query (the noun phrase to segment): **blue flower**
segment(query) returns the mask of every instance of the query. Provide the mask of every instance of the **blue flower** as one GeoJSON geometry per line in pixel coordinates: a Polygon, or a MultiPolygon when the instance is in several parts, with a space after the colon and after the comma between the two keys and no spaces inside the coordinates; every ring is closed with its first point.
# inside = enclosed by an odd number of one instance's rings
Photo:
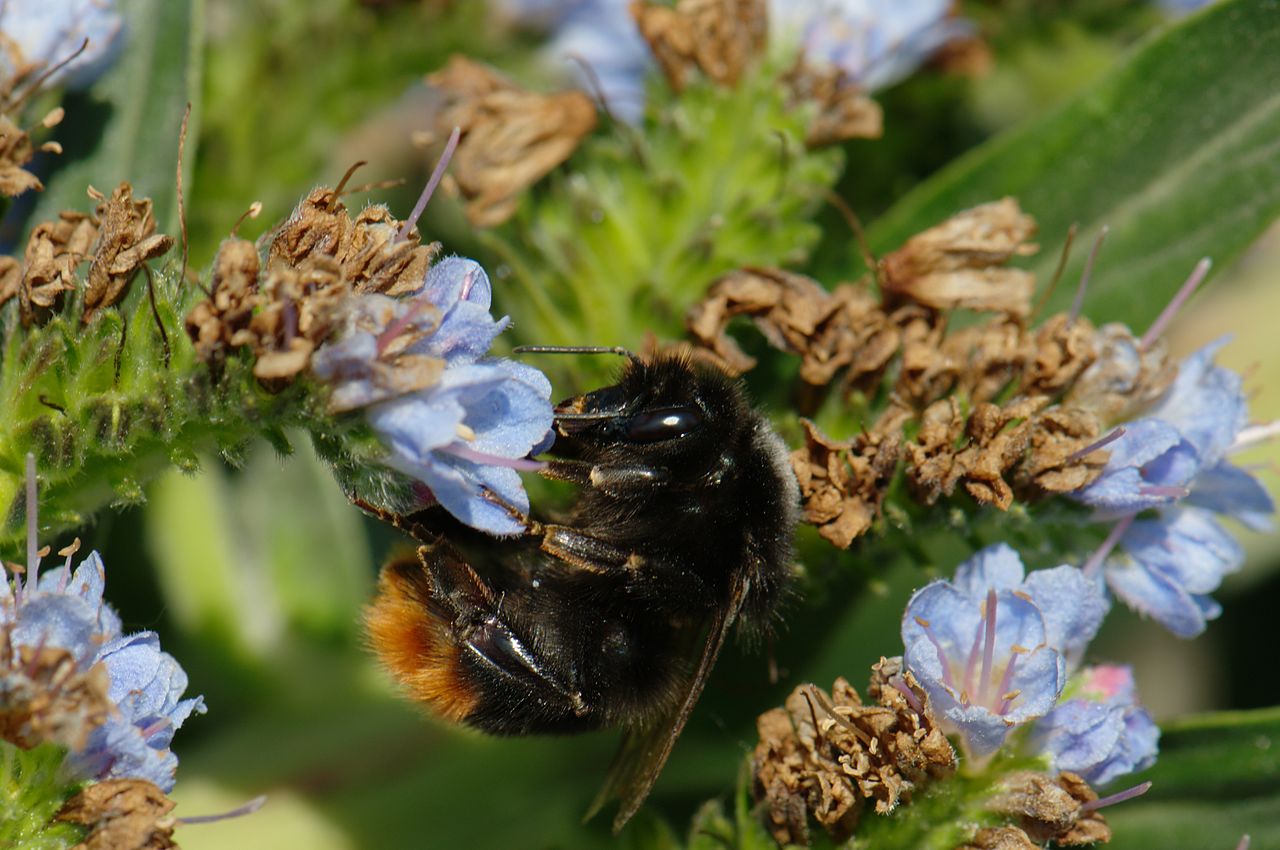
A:
{"type": "Polygon", "coordinates": [[[1166,394],[1141,418],[1126,424],[1124,433],[1108,445],[1111,455],[1101,477],[1073,495],[1076,499],[1095,508],[1100,519],[1121,519],[1112,536],[1093,561],[1102,564],[1107,584],[1128,606],[1158,621],[1181,637],[1198,635],[1222,609],[1209,597],[1226,574],[1239,568],[1244,557],[1239,545],[1214,516],[1229,516],[1254,529],[1266,529],[1275,507],[1269,494],[1253,476],[1225,459],[1246,425],[1247,409],[1240,376],[1213,363],[1214,356],[1227,340],[1217,340],[1186,359],[1166,394]],[[1153,518],[1134,519],[1144,511],[1155,511],[1153,518]]]}
{"type": "Polygon", "coordinates": [[[1156,620],[1180,637],[1189,638],[1201,634],[1208,621],[1220,615],[1221,607],[1208,595],[1218,588],[1224,576],[1239,569],[1244,559],[1243,549],[1233,536],[1218,523],[1209,511],[1192,507],[1179,507],[1162,511],[1154,518],[1132,521],[1120,539],[1120,546],[1107,557],[1103,564],[1105,579],[1111,590],[1132,609],[1156,620]]]}
{"type": "MultiPolygon", "coordinates": [[[[174,658],[161,650],[154,631],[123,636],[119,617],[103,599],[106,572],[97,552],[89,554],[73,572],[69,564],[40,574],[37,559],[26,581],[16,577],[12,584],[0,568],[0,629],[9,645],[2,657],[16,658],[43,649],[65,650],[82,673],[99,664],[106,671],[108,712],[105,721],[91,730],[83,742],[59,741],[70,748],[66,763],[76,776],[89,779],[135,778],[149,780],[166,792],[172,788],[177,759],[169,749],[174,732],[192,713],[205,711],[202,698],[180,699],[189,682],[174,658]]],[[[14,673],[0,670],[0,684],[14,673]]]]}
{"type": "Polygon", "coordinates": [[[1223,459],[1247,421],[1247,408],[1240,375],[1213,364],[1213,356],[1228,340],[1221,339],[1202,348],[1180,364],[1178,374],[1168,391],[1143,417],[1124,425],[1124,433],[1108,445],[1110,457],[1101,477],[1074,494],[1075,499],[1098,509],[1099,518],[1121,517],[1172,504],[1190,496],[1192,503],[1235,517],[1257,527],[1275,509],[1269,495],[1253,477],[1223,459]]]}
{"type": "Polygon", "coordinates": [[[390,449],[385,464],[423,482],[445,509],[468,525],[497,535],[519,533],[523,528],[492,496],[525,514],[530,506],[517,470],[536,469],[539,465],[525,458],[543,442],[551,427],[550,384],[541,372],[526,365],[508,361],[477,362],[448,369],[438,384],[417,393],[376,405],[367,412],[368,421],[390,449]]]}
{"type": "Polygon", "coordinates": [[[69,755],[68,763],[78,774],[98,778],[136,778],[148,780],[165,792],[171,791],[178,760],[169,748],[176,730],[194,713],[206,711],[202,697],[180,699],[188,685],[188,678],[174,658],[161,650],[157,633],[148,631],[109,640],[98,652],[95,661],[104,665],[110,678],[109,698],[116,708],[102,725],[93,731],[85,748],[69,755]]]}
{"type": "Polygon", "coordinates": [[[769,7],[772,38],[798,40],[807,63],[819,66],[835,66],[850,80],[869,92],[882,89],[907,77],[950,40],[973,33],[969,23],[952,15],[954,0],[812,0],[805,2],[790,0],[771,0],[769,7]]]}
{"type": "Polygon", "coordinates": [[[982,551],[958,568],[954,582],[935,581],[912,596],[902,622],[905,664],[927,692],[934,713],[944,731],[960,735],[971,757],[984,758],[999,748],[1011,728],[1041,717],[1052,709],[1066,683],[1067,667],[1066,652],[1081,649],[1096,631],[1107,608],[1097,587],[1072,566],[1037,572],[1024,580],[1024,569],[1015,552],[1003,544],[982,551]]]}
{"type": "Polygon", "coordinates": [[[123,22],[114,0],[7,0],[0,4],[0,29],[21,56],[15,56],[8,50],[0,51],[0,69],[8,76],[18,73],[37,74],[73,56],[87,38],[88,43],[84,50],[45,81],[44,86],[87,87],[112,64],[120,51],[123,22]]]}
{"type": "Polygon", "coordinates": [[[1138,704],[1131,669],[1117,664],[1085,668],[1079,675],[1078,695],[1063,701],[1035,725],[1031,741],[1038,750],[1050,756],[1054,771],[1072,771],[1095,785],[1103,785],[1120,776],[1145,769],[1154,763],[1158,750],[1159,730],[1148,712],[1138,704]]]}
{"type": "Polygon", "coordinates": [[[472,260],[453,257],[432,266],[419,291],[399,300],[379,295],[361,295],[352,302],[347,329],[340,338],[321,347],[313,361],[313,372],[332,384],[330,410],[338,412],[363,408],[366,420],[388,449],[382,463],[426,485],[434,499],[461,521],[492,534],[513,534],[523,530],[511,511],[527,512],[529,505],[518,471],[540,467],[527,456],[545,446],[552,425],[551,387],[542,372],[523,364],[485,356],[494,339],[510,322],[491,316],[491,285],[482,268],[472,260]]]}

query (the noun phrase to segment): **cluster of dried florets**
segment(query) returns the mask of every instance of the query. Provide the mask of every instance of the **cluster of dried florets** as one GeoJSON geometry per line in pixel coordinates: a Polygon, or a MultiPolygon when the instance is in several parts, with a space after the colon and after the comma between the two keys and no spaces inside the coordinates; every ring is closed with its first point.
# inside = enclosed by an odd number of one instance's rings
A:
{"type": "Polygon", "coordinates": [[[903,672],[901,658],[883,659],[873,666],[869,694],[873,702],[865,705],[856,690],[845,679],[837,679],[829,695],[812,684],[795,688],[783,707],[765,712],[757,721],[760,740],[753,755],[754,795],[764,805],[766,822],[775,838],[784,845],[809,843],[808,817],[812,817],[839,842],[851,836],[866,801],[874,800],[875,812],[887,815],[929,781],[952,775],[956,766],[956,753],[926,711],[920,709],[928,699],[909,672],[903,672]]]}
{"type": "Polygon", "coordinates": [[[1003,264],[1033,251],[1034,223],[1011,198],[967,210],[916,236],[878,263],[879,296],[864,286],[844,284],[829,292],[812,279],[779,270],[744,269],[722,277],[689,313],[691,335],[733,371],[744,372],[755,364],[725,332],[733,317],[750,316],[772,345],[801,358],[799,377],[814,399],[833,387],[871,399],[883,391],[888,403],[854,441],[834,441],[807,423],[806,445],[793,456],[807,518],[830,541],[844,548],[870,528],[900,462],[911,494],[928,505],[961,488],[978,502],[1007,509],[1015,499],[1076,491],[1096,479],[1106,462],[1106,453],[1092,448],[1108,425],[1165,391],[1176,372],[1158,345],[1144,346],[1123,326],[1096,328],[1080,315],[1058,314],[1031,328],[1033,276],[1003,264]],[[959,311],[996,314],[984,323],[955,328],[954,315],[959,311]]]}
{"type": "Polygon", "coordinates": [[[109,198],[90,186],[87,194],[98,203],[92,215],[74,211],[62,211],[57,219],[40,223],[32,230],[21,261],[9,256],[0,256],[0,304],[18,297],[23,324],[42,323],[63,308],[70,293],[82,293],[81,323],[88,324],[101,310],[114,306],[124,297],[128,284],[145,263],[169,251],[174,239],[158,232],[150,198],[134,199],[130,184],[122,181],[109,198]],[[82,276],[80,268],[87,260],[89,266],[82,276]]]}
{"type": "Polygon", "coordinates": [[[265,269],[258,245],[234,236],[224,240],[215,258],[208,297],[197,304],[186,317],[186,326],[200,360],[217,365],[234,349],[247,348],[254,357],[253,374],[261,381],[277,389],[308,369],[313,353],[349,313],[351,296],[373,293],[395,296],[420,290],[439,243],[421,244],[416,232],[403,227],[384,206],[368,206],[353,218],[340,200],[341,190],[322,187],[312,191],[299,204],[290,218],[268,236],[265,269]]]}

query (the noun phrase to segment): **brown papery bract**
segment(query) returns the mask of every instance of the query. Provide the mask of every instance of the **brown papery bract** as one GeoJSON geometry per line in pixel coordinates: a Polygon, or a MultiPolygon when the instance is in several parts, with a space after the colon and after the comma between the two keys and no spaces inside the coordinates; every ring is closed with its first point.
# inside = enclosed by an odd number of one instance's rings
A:
{"type": "Polygon", "coordinates": [[[736,85],[746,71],[764,52],[767,38],[767,5],[765,0],[679,0],[675,7],[637,0],[630,7],[633,18],[673,89],[678,93],[685,88],[693,72],[700,72],[715,83],[730,87],[736,85]]]}
{"type": "Polygon", "coordinates": [[[91,257],[84,297],[83,323],[88,324],[100,310],[117,304],[123,296],[128,283],[146,261],[164,254],[174,243],[173,237],[155,233],[156,225],[150,198],[134,200],[130,184],[122,181],[108,198],[90,187],[89,196],[99,201],[96,211],[98,229],[97,238],[91,257]]]}
{"type": "Polygon", "coordinates": [[[177,847],[172,837],[176,821],[168,815],[176,805],[154,784],[140,779],[115,779],[89,784],[65,804],[57,816],[59,820],[86,827],[87,835],[73,850],[170,850],[177,847]]]}
{"type": "Polygon", "coordinates": [[[521,193],[569,158],[585,136],[597,127],[596,107],[586,94],[577,90],[545,95],[522,89],[492,69],[462,56],[453,56],[445,68],[428,76],[426,81],[444,97],[443,105],[436,113],[433,136],[442,139],[456,126],[463,132],[451,165],[451,179],[467,202],[467,217],[475,226],[490,227],[506,221],[515,213],[521,193]]]}

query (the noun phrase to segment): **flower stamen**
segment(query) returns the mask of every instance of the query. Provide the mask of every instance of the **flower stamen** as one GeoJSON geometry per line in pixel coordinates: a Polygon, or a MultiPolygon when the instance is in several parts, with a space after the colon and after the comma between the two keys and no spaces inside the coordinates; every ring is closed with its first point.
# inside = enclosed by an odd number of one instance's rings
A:
{"type": "Polygon", "coordinates": [[[1176,314],[1198,287],[1207,275],[1212,266],[1212,260],[1206,256],[1199,261],[1188,278],[1157,318],[1143,335],[1139,342],[1139,351],[1146,351],[1163,333],[1176,314]]]}
{"type": "Polygon", "coordinates": [[[984,702],[987,694],[994,661],[994,652],[996,632],[996,620],[997,598],[995,588],[988,589],[985,608],[985,641],[978,693],[978,702],[984,702]]]}
{"type": "Polygon", "coordinates": [[[1095,800],[1084,803],[1081,807],[1082,812],[1094,811],[1126,801],[1144,795],[1152,786],[1152,781],[1147,781],[1120,792],[1095,800]]]}
{"type": "Polygon", "coordinates": [[[1118,543],[1135,519],[1133,514],[1122,519],[1113,527],[1097,550],[1091,555],[1081,567],[1081,571],[1088,577],[1094,577],[1106,558],[1118,543]]]}
{"type": "Polygon", "coordinates": [[[1105,447],[1120,438],[1126,433],[1126,429],[1122,426],[1116,428],[1109,433],[1098,440],[1079,450],[1070,455],[1065,461],[1065,465],[1071,465],[1078,462],[1093,452],[1105,447]]]}
{"type": "Polygon", "coordinates": [[[461,128],[456,125],[450,134],[443,151],[429,180],[410,214],[395,237],[396,242],[404,241],[419,220],[435,190],[442,179],[460,140],[461,128]]]}
{"type": "Polygon", "coordinates": [[[1103,225],[1100,229],[1088,256],[1068,317],[1068,323],[1074,322],[1082,310],[1088,283],[1090,279],[1096,259],[1102,244],[1109,232],[1109,226],[1103,225]]]}
{"type": "Polygon", "coordinates": [[[260,810],[267,801],[267,795],[261,795],[254,798],[240,806],[225,812],[217,814],[185,817],[175,819],[175,824],[189,825],[210,823],[248,815],[260,810]]]}
{"type": "Polygon", "coordinates": [[[475,450],[463,443],[452,443],[444,449],[461,458],[482,464],[510,468],[519,471],[533,472],[543,469],[546,463],[527,458],[508,458],[475,450]]]}
{"type": "MultiPolygon", "coordinates": [[[[936,636],[932,631],[930,621],[916,616],[915,621],[921,626],[927,638],[935,648],[942,671],[943,683],[953,691],[957,690],[957,686],[952,675],[948,658],[943,646],[936,636]]],[[[963,693],[961,699],[965,701],[963,693]]]]}
{"type": "Polygon", "coordinates": [[[1231,445],[1226,450],[1227,454],[1233,453],[1250,448],[1261,443],[1280,437],[1280,419],[1264,424],[1249,426],[1240,431],[1231,445]]]}

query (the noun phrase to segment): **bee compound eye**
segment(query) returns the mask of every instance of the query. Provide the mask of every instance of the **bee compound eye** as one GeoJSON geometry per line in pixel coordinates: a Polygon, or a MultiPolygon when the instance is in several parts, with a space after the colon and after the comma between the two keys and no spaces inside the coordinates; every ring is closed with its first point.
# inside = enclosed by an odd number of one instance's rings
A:
{"type": "Polygon", "coordinates": [[[655,409],[636,414],[627,421],[623,430],[626,438],[634,442],[655,442],[682,437],[697,429],[702,423],[703,418],[700,412],[693,407],[681,406],[655,409]]]}

